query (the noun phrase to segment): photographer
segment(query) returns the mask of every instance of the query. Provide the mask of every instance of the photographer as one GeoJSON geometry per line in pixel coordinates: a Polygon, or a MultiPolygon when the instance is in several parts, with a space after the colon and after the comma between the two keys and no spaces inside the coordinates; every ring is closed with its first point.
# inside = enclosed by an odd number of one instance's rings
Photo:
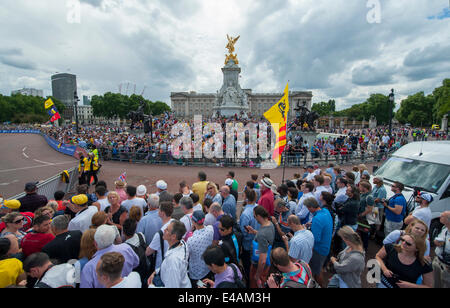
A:
{"type": "Polygon", "coordinates": [[[278,269],[280,273],[275,273],[270,275],[267,281],[267,286],[270,288],[307,288],[310,281],[312,277],[309,267],[305,262],[301,261],[294,263],[291,260],[286,250],[280,247],[281,248],[275,248],[271,253],[271,263],[278,269]]]}
{"type": "Polygon", "coordinates": [[[433,201],[433,197],[429,193],[421,192],[419,191],[415,199],[415,201],[419,204],[409,216],[405,218],[404,223],[404,224],[409,225],[413,220],[418,219],[425,222],[429,229],[431,223],[432,215],[431,211],[429,208],[429,204],[433,201]]]}

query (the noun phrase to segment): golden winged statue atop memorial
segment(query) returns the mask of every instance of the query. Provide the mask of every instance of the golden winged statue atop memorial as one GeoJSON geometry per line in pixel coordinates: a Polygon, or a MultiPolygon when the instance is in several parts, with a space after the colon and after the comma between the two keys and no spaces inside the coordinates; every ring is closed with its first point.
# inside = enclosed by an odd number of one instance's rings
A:
{"type": "Polygon", "coordinates": [[[226,65],[231,58],[233,60],[235,64],[239,64],[239,62],[237,58],[237,54],[233,54],[233,53],[235,50],[234,46],[239,39],[241,37],[239,36],[235,38],[231,37],[227,34],[228,43],[226,47],[228,49],[229,53],[226,57],[225,63],[226,65]]]}

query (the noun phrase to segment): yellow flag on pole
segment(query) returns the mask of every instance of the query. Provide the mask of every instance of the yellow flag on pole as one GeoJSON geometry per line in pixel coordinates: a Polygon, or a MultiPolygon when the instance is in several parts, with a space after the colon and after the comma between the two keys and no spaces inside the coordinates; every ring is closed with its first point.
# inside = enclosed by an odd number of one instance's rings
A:
{"type": "Polygon", "coordinates": [[[281,156],[285,148],[286,144],[287,123],[289,108],[290,110],[289,101],[289,87],[287,83],[283,96],[278,103],[277,103],[264,113],[264,117],[270,122],[274,130],[276,137],[276,143],[272,157],[279,167],[281,163],[281,156]]]}

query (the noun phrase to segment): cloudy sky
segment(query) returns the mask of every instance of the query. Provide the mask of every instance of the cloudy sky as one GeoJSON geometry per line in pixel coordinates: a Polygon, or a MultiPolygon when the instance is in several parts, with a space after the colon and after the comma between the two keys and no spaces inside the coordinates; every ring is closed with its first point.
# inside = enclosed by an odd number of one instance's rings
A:
{"type": "Polygon", "coordinates": [[[241,87],[251,89],[255,92],[281,92],[289,79],[291,90],[306,90],[314,92],[313,103],[335,98],[339,110],[364,101],[372,93],[389,93],[391,88],[395,89],[398,100],[422,90],[428,94],[446,78],[450,78],[450,0],[186,0],[1,0],[0,5],[0,94],[9,95],[12,90],[28,87],[43,89],[45,95],[51,95],[50,76],[56,72],[69,72],[77,75],[79,96],[101,94],[106,92],[141,93],[145,87],[144,97],[154,101],[160,100],[170,103],[170,92],[183,91],[216,92],[222,84],[222,72],[226,51],[226,35],[240,36],[236,49],[242,70],[241,87]]]}

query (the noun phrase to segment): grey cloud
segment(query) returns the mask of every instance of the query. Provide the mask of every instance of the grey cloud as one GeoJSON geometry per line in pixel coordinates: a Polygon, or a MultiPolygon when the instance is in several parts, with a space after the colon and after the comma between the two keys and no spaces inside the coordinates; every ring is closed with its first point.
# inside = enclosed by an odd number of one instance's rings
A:
{"type": "Polygon", "coordinates": [[[393,82],[393,75],[396,73],[397,69],[393,67],[389,67],[385,66],[375,67],[371,65],[365,65],[353,69],[352,74],[352,83],[358,85],[365,86],[369,86],[387,84],[393,82]]]}
{"type": "Polygon", "coordinates": [[[22,49],[18,48],[10,48],[0,47],[0,55],[22,55],[23,53],[22,49]]]}
{"type": "Polygon", "coordinates": [[[405,57],[404,61],[404,65],[407,66],[414,67],[450,61],[450,44],[434,44],[421,49],[417,49],[419,48],[413,50],[405,57]]]}
{"type": "Polygon", "coordinates": [[[80,0],[80,2],[83,2],[91,5],[95,7],[100,7],[103,1],[104,0],[80,0]]]}
{"type": "Polygon", "coordinates": [[[9,56],[0,56],[0,62],[6,65],[16,68],[28,70],[35,70],[37,67],[34,63],[28,60],[9,56]]]}

